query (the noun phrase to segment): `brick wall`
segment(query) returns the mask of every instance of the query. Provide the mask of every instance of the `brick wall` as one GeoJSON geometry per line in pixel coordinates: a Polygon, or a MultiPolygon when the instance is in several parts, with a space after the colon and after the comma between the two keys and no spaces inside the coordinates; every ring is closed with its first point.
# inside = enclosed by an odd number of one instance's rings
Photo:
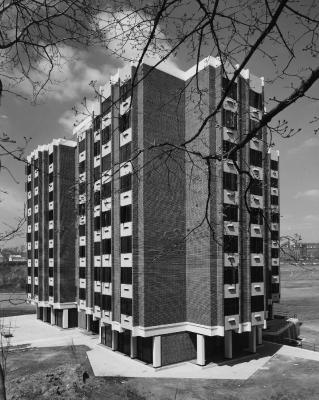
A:
{"type": "Polygon", "coordinates": [[[162,366],[184,361],[195,359],[197,355],[196,344],[196,335],[188,332],[183,332],[167,335],[163,335],[161,338],[161,352],[162,366]]]}

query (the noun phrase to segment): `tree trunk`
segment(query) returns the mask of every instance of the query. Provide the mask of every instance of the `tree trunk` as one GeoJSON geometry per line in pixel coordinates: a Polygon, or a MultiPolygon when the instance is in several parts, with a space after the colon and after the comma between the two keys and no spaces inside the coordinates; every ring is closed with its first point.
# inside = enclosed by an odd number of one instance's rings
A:
{"type": "Polygon", "coordinates": [[[5,379],[3,369],[1,363],[0,366],[0,400],[6,400],[6,396],[5,379]]]}

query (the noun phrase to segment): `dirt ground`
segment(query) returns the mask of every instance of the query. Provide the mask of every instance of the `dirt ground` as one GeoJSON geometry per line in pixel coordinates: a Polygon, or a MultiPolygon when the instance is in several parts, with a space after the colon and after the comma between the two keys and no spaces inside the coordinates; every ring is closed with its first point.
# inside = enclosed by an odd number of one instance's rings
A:
{"type": "Polygon", "coordinates": [[[42,399],[95,400],[192,400],[280,400],[319,399],[319,386],[317,382],[319,371],[319,362],[299,359],[280,355],[276,355],[261,369],[246,381],[230,380],[152,379],[104,378],[94,378],[86,356],[87,347],[83,346],[70,347],[30,349],[11,352],[8,359],[7,388],[8,400],[38,400],[42,399]],[[83,372],[87,372],[87,380],[83,381],[83,372]]]}

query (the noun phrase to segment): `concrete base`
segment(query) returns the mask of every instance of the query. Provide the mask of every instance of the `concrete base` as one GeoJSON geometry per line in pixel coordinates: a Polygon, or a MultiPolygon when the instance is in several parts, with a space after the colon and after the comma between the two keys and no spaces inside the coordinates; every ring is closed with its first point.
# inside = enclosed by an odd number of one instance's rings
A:
{"type": "Polygon", "coordinates": [[[249,351],[253,353],[256,353],[257,331],[256,326],[252,326],[252,329],[249,335],[249,351]]]}
{"type": "Polygon", "coordinates": [[[153,367],[160,367],[161,365],[161,336],[157,336],[153,337],[153,367]]]}
{"type": "Polygon", "coordinates": [[[197,364],[201,366],[204,366],[206,362],[205,355],[205,336],[203,335],[197,334],[197,364]]]}
{"type": "Polygon", "coordinates": [[[62,328],[68,328],[68,309],[63,309],[62,322],[62,328]]]}
{"type": "Polygon", "coordinates": [[[224,357],[227,359],[232,359],[233,356],[232,351],[233,334],[232,330],[227,330],[229,331],[225,331],[224,336],[224,357]]]}

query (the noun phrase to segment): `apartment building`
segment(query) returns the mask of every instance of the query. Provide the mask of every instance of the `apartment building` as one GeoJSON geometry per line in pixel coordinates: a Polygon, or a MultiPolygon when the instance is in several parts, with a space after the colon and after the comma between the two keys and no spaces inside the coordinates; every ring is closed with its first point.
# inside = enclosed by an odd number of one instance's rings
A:
{"type": "MultiPolygon", "coordinates": [[[[220,100],[229,82],[223,74],[219,60],[209,57],[187,72],[174,74],[143,64],[136,75],[139,84],[131,92],[131,81],[136,72],[134,65],[120,70],[101,91],[101,113],[81,123],[74,131],[77,141],[76,169],[78,184],[77,202],[78,222],[76,271],[79,327],[100,333],[101,343],[113,349],[151,364],[155,367],[195,358],[200,366],[217,357],[232,358],[241,347],[248,347],[254,352],[261,341],[262,329],[266,327],[266,319],[272,315],[272,304],[279,300],[279,202],[278,151],[268,151],[266,131],[262,131],[236,155],[230,155],[231,148],[255,126],[263,115],[263,80],[244,70],[231,87],[223,103],[223,109],[202,131],[201,135],[189,145],[188,149],[222,156],[210,162],[210,175],[207,171],[206,160],[195,160],[178,148],[179,144],[191,138],[201,125],[203,115],[207,115],[220,100]],[[166,148],[147,149],[155,144],[169,142],[166,148]]],[[[228,77],[234,72],[229,68],[228,77]]]]}
{"type": "Polygon", "coordinates": [[[58,139],[47,145],[40,146],[27,157],[26,173],[27,177],[26,189],[27,193],[27,258],[28,268],[27,295],[28,299],[37,305],[37,318],[49,323],[64,328],[77,326],[76,282],[75,277],[75,243],[76,239],[75,222],[76,215],[75,208],[75,156],[76,142],[62,139],[58,139]]]}
{"type": "Polygon", "coordinates": [[[266,319],[272,317],[272,305],[280,300],[279,244],[279,153],[267,147],[267,132],[263,128],[254,139],[233,155],[230,150],[257,124],[264,112],[264,81],[245,69],[231,86],[229,79],[235,71],[227,65],[227,79],[218,59],[208,57],[186,72],[174,72],[142,64],[138,70],[130,65],[118,71],[101,90],[100,113],[85,120],[74,129],[74,141],[58,140],[47,146],[41,146],[29,156],[27,171],[28,212],[28,297],[37,303],[38,317],[63,327],[75,326],[98,333],[102,344],[114,350],[158,367],[195,358],[199,365],[222,358],[232,358],[245,347],[254,352],[262,340],[262,329],[266,327],[266,319]],[[222,109],[185,148],[179,145],[191,139],[201,126],[204,119],[221,100],[227,89],[222,109]],[[133,76],[138,84],[131,90],[133,76]]]}

